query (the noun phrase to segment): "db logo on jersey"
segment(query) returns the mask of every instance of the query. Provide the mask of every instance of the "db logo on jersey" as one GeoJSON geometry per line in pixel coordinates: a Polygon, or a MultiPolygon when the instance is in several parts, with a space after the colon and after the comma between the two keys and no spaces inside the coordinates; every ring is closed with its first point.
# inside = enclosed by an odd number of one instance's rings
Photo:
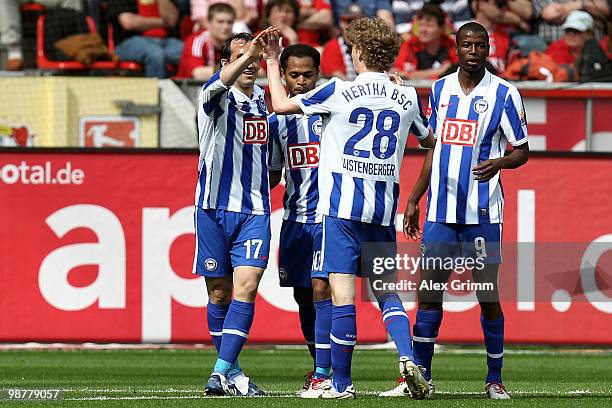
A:
{"type": "Polygon", "coordinates": [[[314,168],[318,167],[319,157],[319,143],[305,143],[301,144],[288,145],[289,166],[291,170],[307,168],[314,168]]]}
{"type": "Polygon", "coordinates": [[[478,127],[478,121],[471,120],[449,119],[445,119],[442,131],[442,143],[469,146],[474,146],[476,140],[478,127]]]}
{"type": "Polygon", "coordinates": [[[249,117],[243,119],[243,142],[246,144],[266,144],[268,141],[268,123],[266,117],[249,117]]]}

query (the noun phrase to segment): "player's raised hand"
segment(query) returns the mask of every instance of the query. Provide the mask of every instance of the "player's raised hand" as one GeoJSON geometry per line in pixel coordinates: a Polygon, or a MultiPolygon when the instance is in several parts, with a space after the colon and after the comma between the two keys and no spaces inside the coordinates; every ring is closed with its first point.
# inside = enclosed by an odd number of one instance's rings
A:
{"type": "Polygon", "coordinates": [[[407,239],[411,239],[417,242],[421,237],[421,231],[419,225],[419,217],[420,211],[418,203],[409,201],[407,204],[406,209],[404,215],[403,224],[403,228],[404,234],[407,239]]]}
{"type": "Polygon", "coordinates": [[[249,47],[248,54],[253,58],[261,58],[264,52],[264,48],[266,44],[266,39],[268,35],[269,31],[272,27],[269,28],[261,32],[254,38],[249,47]]]}
{"type": "Polygon", "coordinates": [[[274,27],[270,27],[264,31],[266,31],[264,52],[267,60],[276,60],[280,57],[281,51],[281,45],[282,39],[280,31],[274,27]]]}
{"type": "Polygon", "coordinates": [[[502,158],[498,158],[484,161],[475,166],[472,170],[474,175],[474,179],[481,182],[488,181],[498,173],[502,168],[502,158]]]}

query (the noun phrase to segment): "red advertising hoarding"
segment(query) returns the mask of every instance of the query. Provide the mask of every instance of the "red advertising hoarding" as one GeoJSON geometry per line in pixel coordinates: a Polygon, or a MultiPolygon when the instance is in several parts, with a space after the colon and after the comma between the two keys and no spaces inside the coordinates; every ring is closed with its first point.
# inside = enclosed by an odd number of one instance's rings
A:
{"type": "MultiPolygon", "coordinates": [[[[43,342],[209,342],[205,318],[206,293],[203,280],[191,274],[194,247],[193,224],[193,201],[196,177],[197,155],[192,152],[57,152],[47,151],[4,151],[0,153],[0,221],[4,232],[0,238],[0,342],[38,341],[43,342]]],[[[595,264],[612,259],[612,214],[610,210],[612,157],[535,157],[523,168],[503,173],[505,204],[504,242],[580,243],[581,252],[567,269],[584,285],[581,268],[587,255],[595,264]],[[590,246],[594,241],[605,249],[595,254],[590,246]]],[[[525,296],[504,301],[508,342],[533,342],[587,344],[612,344],[612,333],[604,329],[612,325],[612,300],[604,289],[612,285],[612,279],[604,273],[593,278],[597,287],[577,292],[577,298],[545,298],[525,296]]],[[[280,228],[282,187],[273,191],[273,229],[272,256],[259,290],[254,324],[248,341],[264,343],[301,343],[297,309],[289,289],[279,287],[277,269],[278,234],[280,228]]],[[[440,341],[481,342],[478,305],[467,299],[447,305],[440,341]]],[[[386,337],[377,306],[363,301],[358,305],[358,335],[361,342],[384,341],[386,337]]],[[[410,151],[402,167],[403,186],[399,209],[403,208],[409,190],[419,173],[423,153],[410,151]]],[[[546,271],[527,257],[503,273],[514,273],[527,283],[546,271]]],[[[414,303],[406,303],[410,316],[414,319],[414,303]]]]}

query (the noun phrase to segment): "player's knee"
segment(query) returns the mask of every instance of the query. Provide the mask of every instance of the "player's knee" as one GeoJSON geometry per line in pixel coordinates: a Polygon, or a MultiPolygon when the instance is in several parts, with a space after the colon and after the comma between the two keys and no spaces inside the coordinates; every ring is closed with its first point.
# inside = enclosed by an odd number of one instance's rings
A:
{"type": "Polygon", "coordinates": [[[230,289],[229,291],[222,289],[216,289],[208,292],[209,300],[211,303],[216,304],[224,305],[225,304],[229,304],[231,301],[231,297],[232,293],[230,289]]]}
{"type": "Polygon", "coordinates": [[[331,290],[328,281],[320,279],[314,279],[313,284],[312,293],[314,301],[319,301],[329,299],[331,296],[331,290]]]}
{"type": "Polygon", "coordinates": [[[258,287],[258,280],[255,279],[251,280],[246,280],[239,283],[235,285],[234,292],[234,296],[237,300],[249,302],[253,302],[256,296],[258,287]]]}

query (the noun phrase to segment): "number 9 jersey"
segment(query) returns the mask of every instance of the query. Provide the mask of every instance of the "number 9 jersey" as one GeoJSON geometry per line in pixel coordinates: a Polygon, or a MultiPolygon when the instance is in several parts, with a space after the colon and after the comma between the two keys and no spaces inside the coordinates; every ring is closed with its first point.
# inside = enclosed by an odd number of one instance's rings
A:
{"type": "Polygon", "coordinates": [[[419,139],[427,138],[429,132],[427,121],[421,110],[415,88],[397,85],[391,81],[386,73],[367,72],[361,74],[353,81],[343,81],[335,78],[310,92],[293,98],[306,115],[320,114],[322,118],[322,133],[320,147],[318,213],[340,218],[385,226],[394,225],[399,195],[399,182],[400,170],[407,138],[410,131],[419,139]]]}

